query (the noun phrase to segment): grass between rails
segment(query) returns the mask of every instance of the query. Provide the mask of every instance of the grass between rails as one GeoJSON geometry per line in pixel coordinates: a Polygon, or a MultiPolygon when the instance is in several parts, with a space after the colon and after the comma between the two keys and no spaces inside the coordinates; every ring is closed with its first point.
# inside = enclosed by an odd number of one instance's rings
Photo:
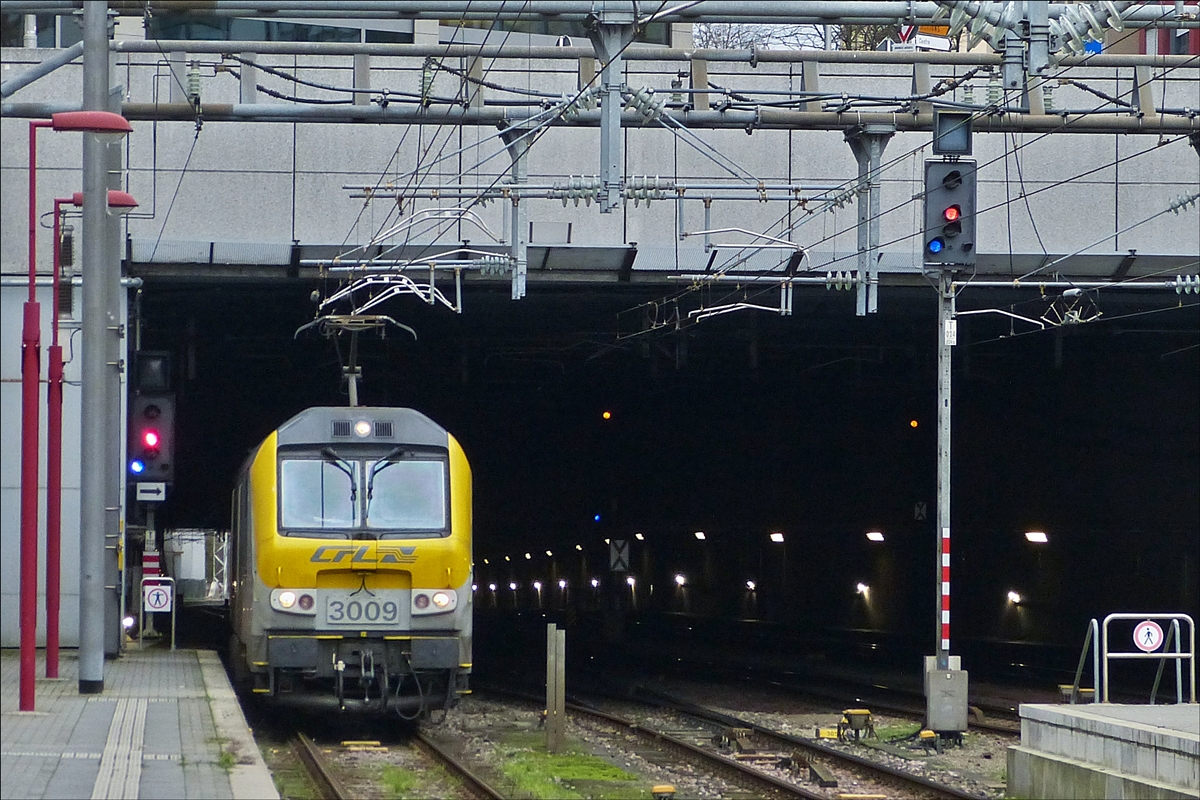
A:
{"type": "Polygon", "coordinates": [[[650,787],[647,782],[599,757],[571,748],[568,752],[553,754],[546,751],[544,733],[518,733],[507,737],[502,746],[504,758],[502,770],[505,777],[521,795],[544,800],[574,800],[588,798],[595,800],[639,800],[650,797],[650,787]]]}

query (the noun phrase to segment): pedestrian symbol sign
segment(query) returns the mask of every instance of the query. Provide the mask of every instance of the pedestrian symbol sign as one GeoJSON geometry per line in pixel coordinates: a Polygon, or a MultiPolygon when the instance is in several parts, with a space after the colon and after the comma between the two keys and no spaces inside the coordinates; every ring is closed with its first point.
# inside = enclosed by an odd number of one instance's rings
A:
{"type": "Polygon", "coordinates": [[[172,608],[172,586],[168,584],[144,584],[143,589],[143,600],[146,612],[170,612],[172,608]]]}
{"type": "Polygon", "coordinates": [[[614,572],[627,572],[629,569],[629,549],[627,540],[617,540],[613,539],[610,544],[610,570],[614,572]]]}
{"type": "Polygon", "coordinates": [[[1139,623],[1134,630],[1133,639],[1136,646],[1144,652],[1151,652],[1158,649],[1162,643],[1164,638],[1163,630],[1159,624],[1151,620],[1146,620],[1139,623]]]}

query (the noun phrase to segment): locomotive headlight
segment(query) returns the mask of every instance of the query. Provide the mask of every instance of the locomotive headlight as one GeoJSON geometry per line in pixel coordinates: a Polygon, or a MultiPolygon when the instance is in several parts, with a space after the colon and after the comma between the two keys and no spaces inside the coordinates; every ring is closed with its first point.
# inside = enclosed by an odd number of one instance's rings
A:
{"type": "Polygon", "coordinates": [[[294,614],[311,616],[315,614],[315,596],[309,591],[300,591],[289,589],[273,589],[270,596],[270,605],[273,610],[294,614]]]}
{"type": "Polygon", "coordinates": [[[412,598],[412,614],[417,615],[425,615],[442,613],[454,610],[457,605],[457,595],[454,591],[438,590],[433,592],[425,591],[414,591],[412,598]]]}
{"type": "Polygon", "coordinates": [[[366,420],[360,420],[354,423],[354,432],[358,437],[363,438],[367,436],[371,433],[372,427],[370,422],[366,420]]]}

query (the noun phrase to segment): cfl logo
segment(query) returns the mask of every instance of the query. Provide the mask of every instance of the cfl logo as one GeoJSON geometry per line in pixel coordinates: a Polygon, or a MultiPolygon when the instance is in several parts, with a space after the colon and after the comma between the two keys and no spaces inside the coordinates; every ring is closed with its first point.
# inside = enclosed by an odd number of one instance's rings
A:
{"type": "Polygon", "coordinates": [[[416,561],[415,546],[377,546],[375,558],[369,556],[371,546],[331,545],[317,548],[309,561],[313,563],[389,564],[410,564],[416,561]]]}

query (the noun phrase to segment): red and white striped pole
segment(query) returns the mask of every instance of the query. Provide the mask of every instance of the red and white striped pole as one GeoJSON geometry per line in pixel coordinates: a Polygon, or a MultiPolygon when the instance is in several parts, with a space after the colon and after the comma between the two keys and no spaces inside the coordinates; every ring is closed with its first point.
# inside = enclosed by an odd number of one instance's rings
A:
{"type": "Polygon", "coordinates": [[[940,563],[941,584],[940,593],[941,597],[940,610],[940,650],[949,654],[950,647],[950,527],[944,527],[941,532],[940,563]]]}

